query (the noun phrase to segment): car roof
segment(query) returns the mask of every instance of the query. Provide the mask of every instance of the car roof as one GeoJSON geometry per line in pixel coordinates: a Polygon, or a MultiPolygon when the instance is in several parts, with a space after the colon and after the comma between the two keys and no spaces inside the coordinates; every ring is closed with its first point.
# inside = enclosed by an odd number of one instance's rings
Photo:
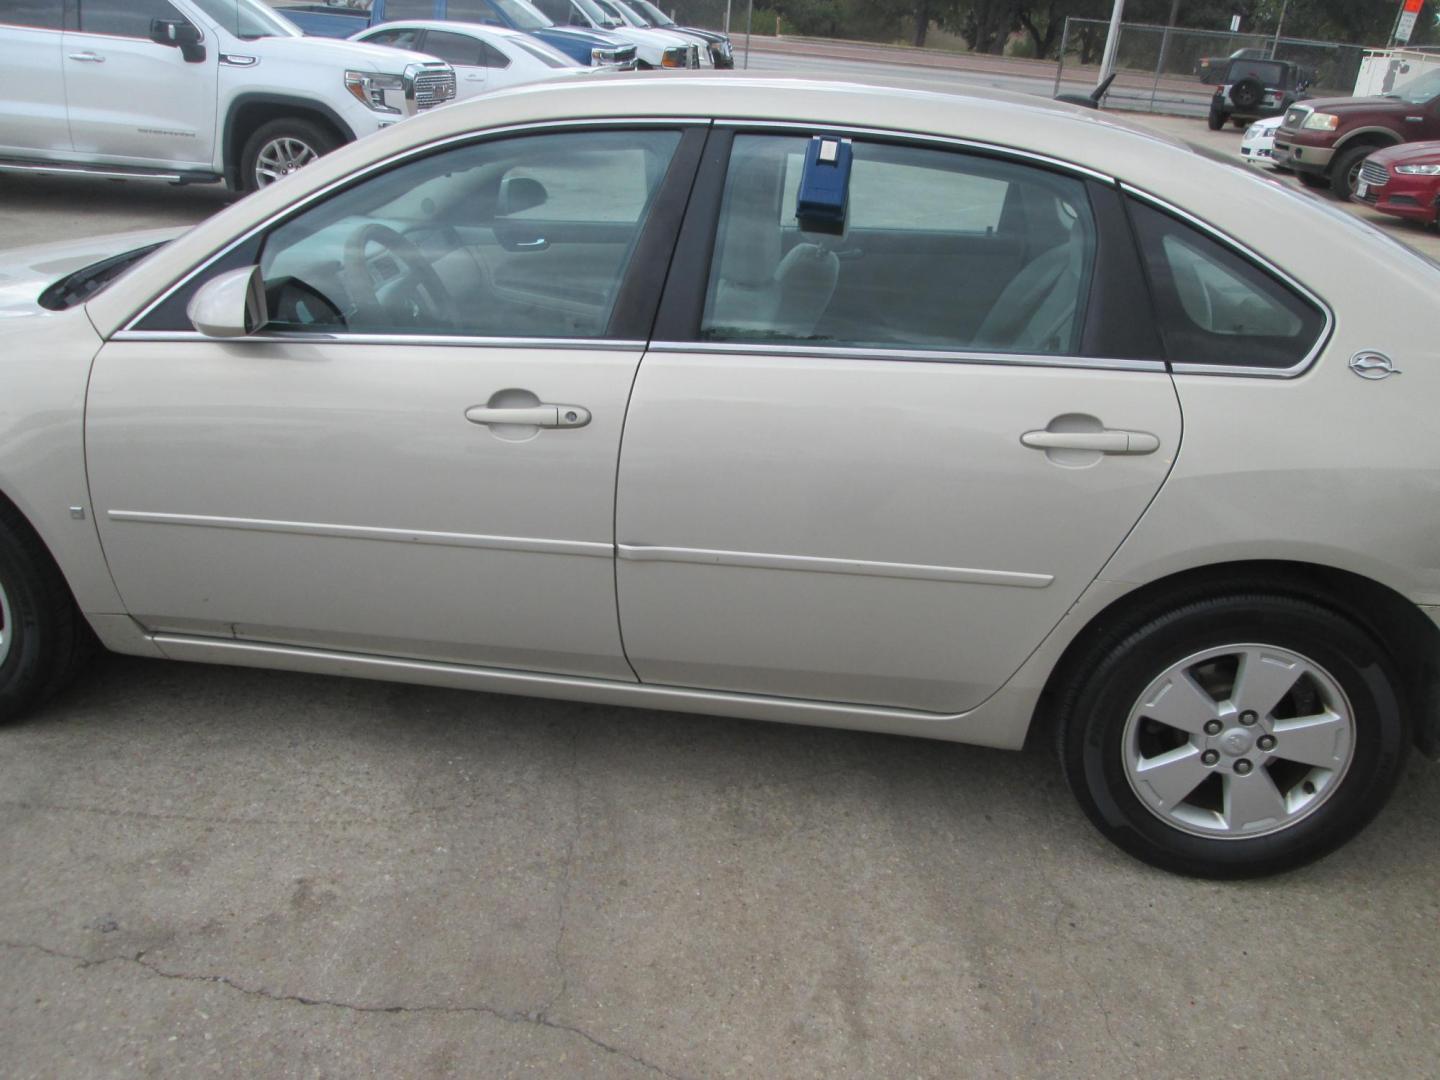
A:
{"type": "Polygon", "coordinates": [[[478,37],[519,38],[528,38],[530,34],[507,27],[455,20],[415,19],[394,19],[369,28],[363,33],[367,36],[384,29],[406,29],[429,30],[470,34],[478,37]]]}

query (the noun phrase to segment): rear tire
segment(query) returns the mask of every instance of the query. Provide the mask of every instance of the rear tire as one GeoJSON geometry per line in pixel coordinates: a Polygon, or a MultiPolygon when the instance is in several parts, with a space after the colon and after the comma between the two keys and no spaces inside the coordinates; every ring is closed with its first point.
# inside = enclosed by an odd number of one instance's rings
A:
{"type": "Polygon", "coordinates": [[[1207,123],[1210,130],[1217,131],[1223,128],[1226,119],[1218,95],[1212,98],[1207,119],[1207,123]]]}
{"type": "Polygon", "coordinates": [[[1388,653],[1360,627],[1327,608],[1287,595],[1237,594],[1183,604],[1120,627],[1095,643],[1077,660],[1061,700],[1060,751],[1067,780],[1088,817],[1108,839],[1142,861],[1178,873],[1215,878],[1253,877],[1298,867],[1330,852],[1357,833],[1383,806],[1398,780],[1409,743],[1394,667],[1388,653]]]}
{"type": "Polygon", "coordinates": [[[25,521],[9,507],[0,505],[0,723],[13,721],[44,704],[70,682],[92,651],[93,637],[53,560],[25,521]]]}
{"type": "Polygon", "coordinates": [[[330,131],[315,122],[297,117],[287,117],[267,122],[256,129],[246,141],[241,157],[239,182],[242,192],[249,193],[273,183],[335,149],[341,142],[330,131]]]}

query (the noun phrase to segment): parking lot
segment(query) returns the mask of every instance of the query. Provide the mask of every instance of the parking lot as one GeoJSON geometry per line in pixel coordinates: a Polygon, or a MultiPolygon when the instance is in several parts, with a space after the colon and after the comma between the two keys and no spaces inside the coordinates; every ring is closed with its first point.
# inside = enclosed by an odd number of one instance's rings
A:
{"type": "MultiPolygon", "coordinates": [[[[1440,769],[1412,757],[1395,799],[1361,839],[1302,872],[1244,885],[1185,880],[1135,863],[1098,836],[1073,802],[1047,745],[1016,754],[902,738],[108,656],[44,714],[0,732],[1,1076],[1103,1077],[1253,1075],[1433,1077],[1440,1048],[1440,834],[1440,769]]],[[[203,219],[229,200],[216,188],[0,176],[0,247],[203,219]]],[[[1239,132],[1208,133],[1200,121],[1139,118],[1163,132],[1234,154],[1239,132]]],[[[1389,234],[1435,257],[1440,238],[1415,227],[1382,222],[1389,234]]]]}

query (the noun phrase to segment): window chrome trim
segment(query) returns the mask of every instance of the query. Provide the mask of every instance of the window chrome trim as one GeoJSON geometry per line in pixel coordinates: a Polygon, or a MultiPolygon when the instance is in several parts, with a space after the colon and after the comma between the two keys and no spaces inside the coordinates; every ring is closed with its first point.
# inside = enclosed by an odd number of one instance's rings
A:
{"type": "Polygon", "coordinates": [[[602,338],[532,338],[422,334],[412,335],[398,334],[277,332],[232,338],[215,338],[193,331],[141,331],[121,330],[112,335],[113,342],[208,342],[227,345],[264,344],[361,345],[405,345],[409,346],[612,351],[642,351],[645,347],[645,341],[602,338]]]}
{"type": "Polygon", "coordinates": [[[812,132],[834,132],[865,137],[881,137],[915,143],[928,143],[955,148],[971,150],[1030,163],[1036,163],[1112,185],[1118,183],[1115,177],[1086,166],[1032,151],[970,139],[897,129],[874,128],[836,124],[808,124],[803,121],[787,121],[756,119],[717,118],[713,126],[741,130],[790,131],[801,135],[812,132]]]}
{"type": "Polygon", "coordinates": [[[459,144],[483,142],[493,137],[532,132],[538,133],[580,127],[603,131],[621,130],[634,127],[709,127],[712,121],[702,117],[591,117],[520,123],[485,129],[465,131],[401,150],[330,182],[279,210],[247,229],[186,272],[130,318],[109,339],[115,340],[125,333],[149,333],[132,329],[173,295],[237,248],[259,235],[283,223],[315,203],[340,189],[357,183],[382,170],[459,144]]]}
{"type": "Polygon", "coordinates": [[[1164,373],[1167,367],[1163,360],[1076,357],[1068,355],[1020,354],[941,350],[873,348],[836,346],[739,343],[706,341],[692,342],[659,341],[650,343],[648,351],[659,353],[701,353],[723,355],[796,357],[801,358],[867,360],[895,362],[920,362],[981,365],[1110,370],[1164,373]]]}
{"type": "Polygon", "coordinates": [[[1301,360],[1287,368],[1265,368],[1252,365],[1233,365],[1192,363],[1172,360],[1169,367],[1173,374],[1227,375],[1253,378],[1290,379],[1300,376],[1311,368],[1329,343],[1336,324],[1335,316],[1329,304],[1293,276],[1218,228],[1157,196],[1122,181],[1120,185],[1123,192],[1183,221],[1219,242],[1237,255],[1263,269],[1319,309],[1325,318],[1324,326],[1313,345],[1301,360]]]}

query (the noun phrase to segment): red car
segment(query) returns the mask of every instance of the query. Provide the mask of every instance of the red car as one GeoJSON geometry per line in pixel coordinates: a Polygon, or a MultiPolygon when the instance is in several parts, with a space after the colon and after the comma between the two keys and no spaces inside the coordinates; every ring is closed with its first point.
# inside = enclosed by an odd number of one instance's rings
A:
{"type": "Polygon", "coordinates": [[[1432,225],[1440,224],[1436,214],[1440,209],[1440,141],[1402,144],[1374,152],[1367,157],[1361,166],[1354,197],[1382,212],[1432,225]]]}

